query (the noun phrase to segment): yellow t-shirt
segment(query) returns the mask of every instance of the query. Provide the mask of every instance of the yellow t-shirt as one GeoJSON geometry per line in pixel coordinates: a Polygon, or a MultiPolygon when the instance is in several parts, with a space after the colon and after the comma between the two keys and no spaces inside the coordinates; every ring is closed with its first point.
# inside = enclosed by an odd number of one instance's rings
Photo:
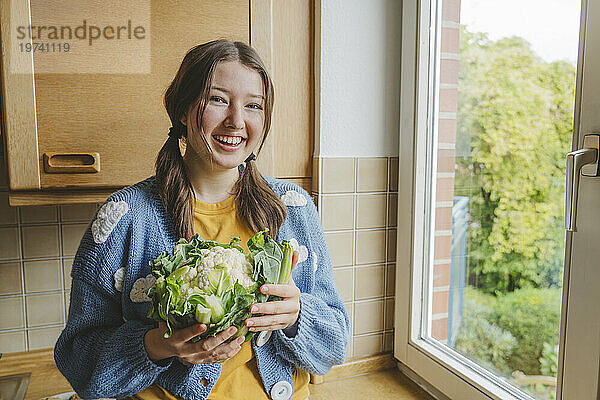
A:
{"type": "MultiPolygon", "coordinates": [[[[252,348],[251,341],[244,343],[240,351],[233,357],[223,362],[221,374],[208,399],[213,400],[234,400],[261,399],[270,400],[270,396],[264,389],[252,348]]],[[[212,204],[196,201],[194,212],[194,232],[199,234],[204,239],[217,241],[223,243],[229,243],[231,237],[240,237],[243,250],[247,253],[247,242],[254,233],[237,215],[235,207],[235,200],[232,196],[221,202],[212,204]]],[[[294,400],[303,400],[309,397],[309,373],[296,368],[293,374],[294,393],[290,399],[294,400]]],[[[134,396],[139,400],[176,400],[178,399],[159,385],[155,384],[134,396]]]]}

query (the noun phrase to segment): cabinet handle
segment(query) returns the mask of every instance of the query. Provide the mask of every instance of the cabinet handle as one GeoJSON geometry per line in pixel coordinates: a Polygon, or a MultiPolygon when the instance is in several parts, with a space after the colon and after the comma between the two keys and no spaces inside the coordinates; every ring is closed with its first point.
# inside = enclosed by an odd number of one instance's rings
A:
{"type": "Polygon", "coordinates": [[[47,173],[95,173],[100,172],[100,161],[99,153],[43,153],[44,171],[47,173]]]}

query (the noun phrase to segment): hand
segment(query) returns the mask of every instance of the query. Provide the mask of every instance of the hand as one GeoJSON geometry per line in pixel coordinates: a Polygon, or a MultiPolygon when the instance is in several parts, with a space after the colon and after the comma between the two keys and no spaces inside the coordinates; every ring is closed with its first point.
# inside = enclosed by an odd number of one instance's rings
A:
{"type": "Polygon", "coordinates": [[[245,338],[241,336],[228,343],[224,343],[237,332],[237,327],[232,327],[218,334],[214,337],[199,341],[195,343],[190,342],[191,339],[207,330],[206,324],[199,324],[186,328],[173,331],[171,337],[165,340],[164,335],[167,330],[166,322],[159,322],[159,327],[151,330],[147,332],[144,338],[144,342],[149,358],[155,362],[169,357],[176,356],[185,361],[192,364],[208,363],[219,362],[232,357],[240,350],[245,338]]]}
{"type": "MultiPolygon", "coordinates": [[[[251,331],[256,331],[277,330],[286,328],[294,324],[298,319],[300,308],[300,291],[295,284],[290,273],[290,278],[288,284],[265,284],[260,289],[262,293],[280,297],[283,300],[260,303],[255,303],[250,308],[251,314],[265,314],[262,316],[253,317],[246,319],[245,324],[251,331]]],[[[292,260],[292,272],[296,265],[298,260],[298,252],[294,250],[292,260]]]]}

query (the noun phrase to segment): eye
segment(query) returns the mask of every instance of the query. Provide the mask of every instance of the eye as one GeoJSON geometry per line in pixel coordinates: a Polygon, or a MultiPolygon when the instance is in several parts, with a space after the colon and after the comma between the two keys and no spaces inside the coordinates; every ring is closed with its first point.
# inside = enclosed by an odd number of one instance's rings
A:
{"type": "Polygon", "coordinates": [[[256,103],[251,103],[253,104],[249,104],[248,107],[250,107],[254,109],[261,110],[263,109],[261,105],[256,103]]]}
{"type": "Polygon", "coordinates": [[[211,96],[210,99],[211,101],[220,102],[225,104],[227,102],[224,99],[218,96],[211,96]]]}

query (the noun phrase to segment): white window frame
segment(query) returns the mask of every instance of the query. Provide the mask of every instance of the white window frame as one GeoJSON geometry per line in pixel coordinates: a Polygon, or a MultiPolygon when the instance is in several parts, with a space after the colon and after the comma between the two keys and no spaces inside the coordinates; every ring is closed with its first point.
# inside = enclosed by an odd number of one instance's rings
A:
{"type": "Polygon", "coordinates": [[[451,354],[445,346],[433,340],[421,338],[421,332],[430,332],[430,328],[423,322],[422,313],[431,313],[431,306],[422,295],[429,286],[431,277],[424,273],[423,265],[429,265],[429,252],[427,248],[431,240],[424,240],[426,235],[431,236],[427,224],[431,207],[426,206],[430,198],[435,199],[435,186],[425,184],[432,181],[427,165],[428,159],[433,153],[430,137],[435,139],[432,130],[437,119],[436,101],[433,97],[439,80],[439,54],[435,54],[435,47],[430,45],[430,34],[436,32],[431,20],[439,18],[439,11],[431,9],[431,5],[436,6],[442,0],[404,0],[402,12],[402,43],[400,113],[399,181],[398,200],[397,268],[396,275],[394,356],[401,363],[400,368],[410,370],[445,395],[452,399],[484,399],[511,400],[532,398],[459,354],[451,354]]]}

